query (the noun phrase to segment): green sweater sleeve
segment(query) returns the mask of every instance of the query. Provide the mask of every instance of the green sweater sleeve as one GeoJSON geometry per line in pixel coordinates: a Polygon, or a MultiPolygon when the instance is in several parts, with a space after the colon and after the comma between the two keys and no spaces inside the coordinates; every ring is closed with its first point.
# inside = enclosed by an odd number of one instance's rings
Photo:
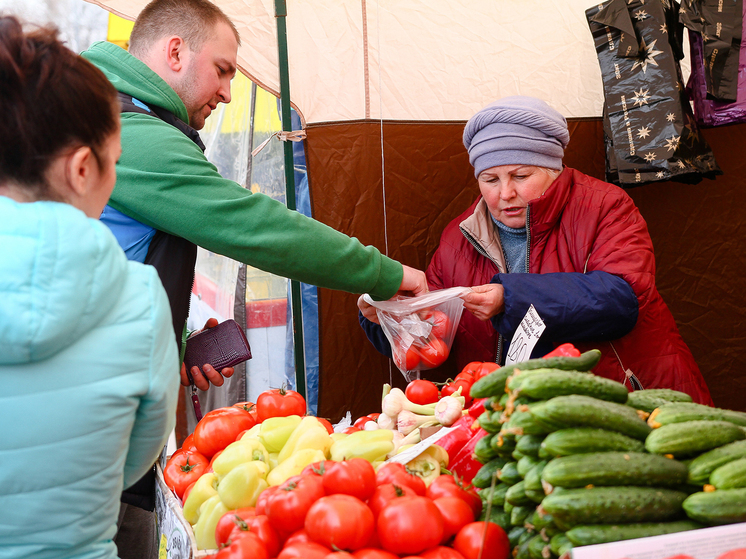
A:
{"type": "Polygon", "coordinates": [[[194,143],[173,127],[149,115],[123,114],[122,119],[122,155],[117,166],[117,182],[110,201],[111,206],[149,226],[186,239],[206,249],[269,272],[317,286],[356,293],[369,293],[376,299],[388,299],[395,294],[401,283],[403,272],[401,264],[383,255],[374,246],[368,246],[298,212],[289,210],[281,203],[263,194],[253,194],[236,183],[223,178],[194,143]]]}

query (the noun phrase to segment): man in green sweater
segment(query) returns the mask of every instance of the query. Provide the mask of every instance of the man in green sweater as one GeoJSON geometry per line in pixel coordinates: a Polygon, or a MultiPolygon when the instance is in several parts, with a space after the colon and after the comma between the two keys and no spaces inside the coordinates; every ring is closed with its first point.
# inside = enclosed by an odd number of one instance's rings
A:
{"type": "MultiPolygon", "coordinates": [[[[232,22],[221,10],[207,0],[155,0],[142,9],[130,37],[130,53],[111,43],[98,42],[81,55],[102,70],[120,93],[122,154],[118,163],[116,187],[101,218],[112,230],[129,258],[155,266],[170,298],[177,342],[181,343],[192,284],[197,246],[272,273],[317,286],[357,293],[369,293],[377,299],[388,299],[400,291],[417,294],[428,290],[424,274],[386,257],[377,250],[294,211],[263,194],[254,194],[232,181],[223,178],[204,155],[198,131],[219,103],[230,103],[230,81],[235,74],[239,36],[232,22]]],[[[220,373],[207,364],[202,371],[193,367],[194,383],[203,390],[223,383],[220,373]]],[[[153,510],[151,501],[147,499],[124,501],[153,510]]],[[[190,384],[182,367],[182,384],[190,384]]],[[[140,549],[138,557],[148,557],[140,549]]]]}

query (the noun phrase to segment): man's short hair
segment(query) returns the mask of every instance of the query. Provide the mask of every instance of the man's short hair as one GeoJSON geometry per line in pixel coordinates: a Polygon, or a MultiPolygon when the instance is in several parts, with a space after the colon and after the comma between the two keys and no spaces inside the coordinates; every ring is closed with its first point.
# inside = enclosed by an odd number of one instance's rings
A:
{"type": "Polygon", "coordinates": [[[240,46],[240,37],[234,24],[220,8],[208,0],[153,0],[141,11],[135,22],[130,38],[129,52],[138,58],[146,54],[154,43],[163,37],[175,35],[181,37],[190,49],[195,52],[199,52],[206,40],[212,38],[215,26],[220,22],[227,24],[232,30],[240,46]]]}

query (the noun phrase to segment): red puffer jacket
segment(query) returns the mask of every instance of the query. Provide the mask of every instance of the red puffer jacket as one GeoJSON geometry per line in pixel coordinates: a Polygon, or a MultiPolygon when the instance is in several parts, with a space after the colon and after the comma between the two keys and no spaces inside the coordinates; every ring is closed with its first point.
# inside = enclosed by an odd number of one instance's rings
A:
{"type": "MultiPolygon", "coordinates": [[[[594,373],[631,385],[624,371],[629,371],[646,388],[672,388],[690,394],[697,403],[713,404],[708,389],[691,353],[681,337],[670,312],[655,287],[655,265],[652,243],[644,220],[629,196],[620,188],[585,175],[573,169],[565,168],[543,196],[529,203],[529,273],[536,274],[603,271],[622,278],[631,286],[638,301],[638,318],[633,330],[612,342],[604,341],[579,342],[573,339],[573,331],[564,332],[563,339],[552,339],[555,344],[571,341],[582,351],[597,347],[604,354],[594,373]]],[[[427,271],[429,285],[432,290],[456,286],[471,286],[489,283],[495,275],[506,287],[506,317],[511,311],[511,306],[542,299],[552,286],[547,275],[547,289],[528,293],[520,290],[521,276],[507,274],[499,238],[481,197],[465,212],[447,226],[427,271]]],[[[459,369],[471,361],[495,361],[498,353],[498,335],[491,323],[479,320],[464,311],[452,349],[459,369]]]]}

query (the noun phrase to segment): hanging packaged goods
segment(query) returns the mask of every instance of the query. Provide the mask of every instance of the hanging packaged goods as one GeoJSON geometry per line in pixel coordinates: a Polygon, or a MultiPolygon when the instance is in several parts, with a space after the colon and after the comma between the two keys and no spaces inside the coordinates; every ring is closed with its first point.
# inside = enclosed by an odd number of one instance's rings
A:
{"type": "Polygon", "coordinates": [[[607,160],[606,179],[621,186],[632,186],[656,181],[675,180],[680,182],[697,183],[704,177],[711,178],[722,173],[708,144],[699,132],[683,86],[679,61],[683,57],[681,27],[677,21],[677,4],[673,2],[645,2],[641,0],[609,0],[587,10],[586,15],[593,36],[604,85],[604,124],[607,160]]]}

